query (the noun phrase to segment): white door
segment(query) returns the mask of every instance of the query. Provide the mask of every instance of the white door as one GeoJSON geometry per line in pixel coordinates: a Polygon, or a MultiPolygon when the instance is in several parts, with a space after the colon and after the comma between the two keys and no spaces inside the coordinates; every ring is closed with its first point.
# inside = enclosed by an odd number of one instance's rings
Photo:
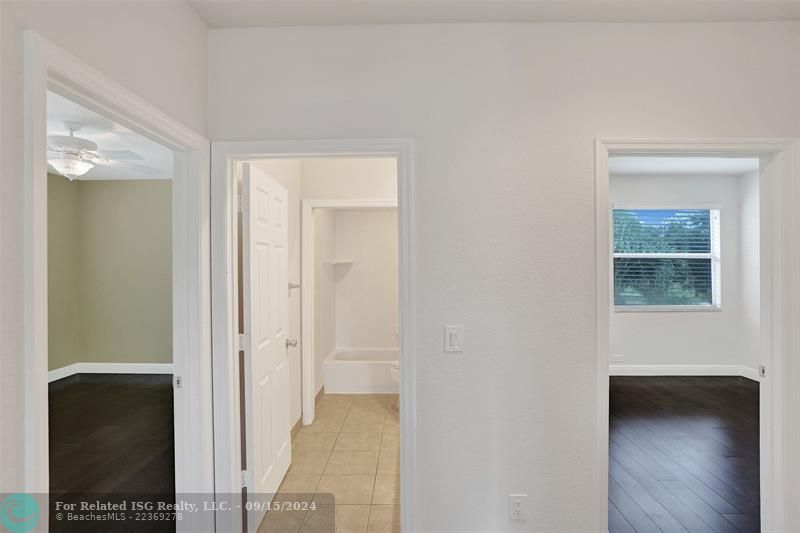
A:
{"type": "MultiPolygon", "coordinates": [[[[276,492],[288,469],[291,461],[289,372],[286,344],[288,321],[288,264],[287,191],[263,172],[248,163],[242,165],[243,189],[243,271],[245,387],[246,481],[249,501],[270,501],[268,496],[276,492]]],[[[264,511],[252,510],[248,514],[248,531],[256,531],[265,515],[264,511]]]]}

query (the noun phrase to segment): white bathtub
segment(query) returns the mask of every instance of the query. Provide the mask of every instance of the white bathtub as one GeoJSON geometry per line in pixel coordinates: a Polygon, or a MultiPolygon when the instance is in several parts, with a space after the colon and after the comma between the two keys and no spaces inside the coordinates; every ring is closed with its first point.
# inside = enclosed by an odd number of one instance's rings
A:
{"type": "Polygon", "coordinates": [[[399,358],[399,349],[374,349],[363,348],[359,349],[340,349],[333,352],[324,360],[323,368],[325,393],[363,394],[370,393],[397,393],[399,389],[398,385],[391,376],[391,363],[399,358]]]}

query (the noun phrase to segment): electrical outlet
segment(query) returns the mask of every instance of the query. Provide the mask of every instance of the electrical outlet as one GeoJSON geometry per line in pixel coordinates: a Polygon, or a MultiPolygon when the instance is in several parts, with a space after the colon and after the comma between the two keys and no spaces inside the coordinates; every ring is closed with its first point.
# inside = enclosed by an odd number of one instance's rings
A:
{"type": "Polygon", "coordinates": [[[622,354],[612,354],[612,363],[623,363],[625,358],[626,357],[622,354]]]}
{"type": "Polygon", "coordinates": [[[516,521],[523,521],[528,519],[527,498],[527,494],[509,494],[509,519],[516,521]]]}

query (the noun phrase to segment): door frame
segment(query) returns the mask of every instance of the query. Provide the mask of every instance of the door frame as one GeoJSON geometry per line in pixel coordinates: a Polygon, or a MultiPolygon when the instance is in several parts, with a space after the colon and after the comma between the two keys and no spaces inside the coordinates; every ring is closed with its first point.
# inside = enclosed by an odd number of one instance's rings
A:
{"type": "MultiPolygon", "coordinates": [[[[25,490],[31,493],[49,492],[48,437],[48,307],[46,118],[48,90],[52,90],[113,120],[173,150],[175,156],[172,190],[173,320],[173,366],[175,375],[183,378],[181,388],[174,388],[176,493],[213,493],[213,433],[211,380],[210,321],[209,162],[210,150],[208,140],[170,117],[146,101],[32,30],[24,32],[24,232],[25,236],[24,259],[26,275],[24,284],[25,362],[25,490]]],[[[187,520],[177,522],[179,529],[197,529],[203,525],[187,520]]]]}
{"type": "MultiPolygon", "coordinates": [[[[413,159],[413,141],[406,139],[352,139],[348,140],[224,141],[212,143],[211,199],[212,205],[212,325],[213,329],[215,478],[217,494],[238,493],[241,489],[241,453],[239,411],[239,384],[237,302],[236,214],[235,165],[246,160],[276,158],[348,157],[390,156],[397,159],[398,177],[399,272],[400,276],[400,343],[403,360],[400,385],[401,467],[401,527],[404,532],[415,532],[416,439],[415,349],[416,345],[414,176],[413,159]]],[[[218,514],[218,521],[225,520],[224,526],[237,530],[242,527],[237,513],[218,514]]]]}
{"type": "Polygon", "coordinates": [[[314,239],[313,213],[315,209],[347,209],[368,210],[398,208],[398,199],[306,199],[301,201],[301,313],[301,335],[302,357],[301,371],[302,393],[302,426],[313,424],[315,416],[316,389],[315,385],[316,373],[314,342],[314,239]]]}
{"type": "Polygon", "coordinates": [[[608,522],[610,317],[613,310],[611,206],[609,199],[609,157],[627,155],[737,157],[757,157],[761,160],[759,180],[760,210],[761,317],[761,364],[766,367],[766,376],[760,379],[760,443],[761,523],[763,531],[788,531],[798,527],[798,514],[786,504],[799,496],[800,464],[790,453],[800,447],[800,421],[790,416],[800,407],[800,399],[795,391],[800,380],[800,363],[794,359],[800,351],[800,338],[795,327],[800,319],[800,245],[800,216],[796,213],[800,200],[800,139],[708,139],[637,140],[595,139],[596,293],[597,395],[597,429],[595,486],[597,523],[606,531],[608,522]]]}

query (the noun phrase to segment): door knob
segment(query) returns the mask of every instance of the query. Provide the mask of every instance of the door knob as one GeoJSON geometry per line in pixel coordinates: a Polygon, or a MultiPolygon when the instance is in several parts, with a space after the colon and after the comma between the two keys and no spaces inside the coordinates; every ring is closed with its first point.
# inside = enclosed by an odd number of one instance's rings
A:
{"type": "Polygon", "coordinates": [[[299,342],[295,339],[289,339],[287,338],[285,342],[285,344],[287,348],[292,347],[296,347],[298,343],[299,342]]]}

